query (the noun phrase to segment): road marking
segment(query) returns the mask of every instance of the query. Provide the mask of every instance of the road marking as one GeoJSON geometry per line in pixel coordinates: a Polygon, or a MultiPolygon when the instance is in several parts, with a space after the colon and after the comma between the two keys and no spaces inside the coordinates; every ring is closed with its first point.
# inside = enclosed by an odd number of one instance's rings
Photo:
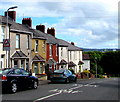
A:
{"type": "Polygon", "coordinates": [[[84,91],[74,91],[71,93],[75,93],[82,92],[84,91]]]}
{"type": "Polygon", "coordinates": [[[35,102],[48,98],[55,96],[59,94],[61,94],[61,90],[60,92],[53,94],[43,97],[34,101],[35,102]]]}
{"type": "Polygon", "coordinates": [[[80,91],[76,90],[76,91],[73,90],[84,86],[89,87],[87,86],[94,87],[98,87],[98,85],[90,85],[95,83],[96,82],[91,82],[93,83],[85,84],[86,85],[79,84],[75,84],[72,86],[77,86],[69,89],[54,89],[47,91],[50,92],[57,92],[57,93],[46,96],[38,99],[33,102],[35,102],[49,98],[60,94],[63,93],[73,93],[71,94],[82,92],[84,91],[80,91]]]}

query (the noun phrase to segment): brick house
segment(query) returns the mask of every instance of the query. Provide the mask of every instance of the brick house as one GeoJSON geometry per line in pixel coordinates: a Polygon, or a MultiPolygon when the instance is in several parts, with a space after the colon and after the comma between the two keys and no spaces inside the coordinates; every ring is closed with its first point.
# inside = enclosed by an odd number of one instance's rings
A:
{"type": "Polygon", "coordinates": [[[57,69],[58,69],[58,64],[57,66],[58,62],[58,48],[57,39],[55,37],[55,29],[53,28],[49,28],[47,29],[47,33],[45,33],[45,26],[43,25],[38,25],[37,24],[36,29],[41,31],[45,34],[42,35],[47,39],[46,46],[46,70],[47,72],[51,71],[52,72],[57,69]]]}

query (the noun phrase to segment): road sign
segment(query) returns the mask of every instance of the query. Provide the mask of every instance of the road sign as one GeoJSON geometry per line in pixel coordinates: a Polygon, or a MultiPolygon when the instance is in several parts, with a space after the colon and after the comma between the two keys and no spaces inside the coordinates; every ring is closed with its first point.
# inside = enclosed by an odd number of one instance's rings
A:
{"type": "Polygon", "coordinates": [[[3,50],[6,51],[6,50],[9,51],[10,49],[10,40],[8,39],[4,39],[3,42],[3,50]]]}

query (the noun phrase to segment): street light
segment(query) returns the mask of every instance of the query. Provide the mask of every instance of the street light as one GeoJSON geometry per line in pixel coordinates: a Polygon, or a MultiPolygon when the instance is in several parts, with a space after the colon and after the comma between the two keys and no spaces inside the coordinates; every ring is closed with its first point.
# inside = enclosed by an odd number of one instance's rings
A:
{"type": "Polygon", "coordinates": [[[97,77],[97,60],[96,62],[97,58],[98,57],[95,57],[95,61],[96,65],[95,64],[96,70],[96,79],[97,77]]]}
{"type": "MultiPolygon", "coordinates": [[[[14,9],[18,7],[17,6],[13,6],[13,7],[8,8],[6,12],[7,12],[7,25],[6,29],[7,27],[6,32],[6,39],[9,39],[9,43],[10,41],[10,34],[8,37],[8,12],[10,9],[14,9]]],[[[8,68],[8,53],[6,49],[6,68],[8,68]]],[[[10,54],[10,48],[9,50],[9,54],[10,54]]],[[[10,57],[11,56],[9,56],[9,57],[10,57]]]]}

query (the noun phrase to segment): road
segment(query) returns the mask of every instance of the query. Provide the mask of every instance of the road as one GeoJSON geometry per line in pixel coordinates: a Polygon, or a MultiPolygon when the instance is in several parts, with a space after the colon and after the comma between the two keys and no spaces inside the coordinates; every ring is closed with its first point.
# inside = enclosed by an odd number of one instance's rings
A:
{"type": "Polygon", "coordinates": [[[120,79],[118,78],[108,78],[104,79],[80,79],[76,82],[78,83],[70,83],[66,84],[60,83],[52,83],[45,85],[40,85],[39,84],[38,89],[32,89],[20,91],[16,92],[18,93],[12,94],[7,94],[7,93],[2,95],[2,98],[3,102],[25,102],[39,102],[43,101],[44,102],[49,102],[49,101],[53,102],[54,100],[59,102],[67,101],[74,102],[79,100],[79,102],[85,102],[83,101],[93,102],[97,100],[100,102],[100,101],[114,102],[120,102],[120,101],[118,101],[120,98],[119,99],[120,93],[120,79]]]}

